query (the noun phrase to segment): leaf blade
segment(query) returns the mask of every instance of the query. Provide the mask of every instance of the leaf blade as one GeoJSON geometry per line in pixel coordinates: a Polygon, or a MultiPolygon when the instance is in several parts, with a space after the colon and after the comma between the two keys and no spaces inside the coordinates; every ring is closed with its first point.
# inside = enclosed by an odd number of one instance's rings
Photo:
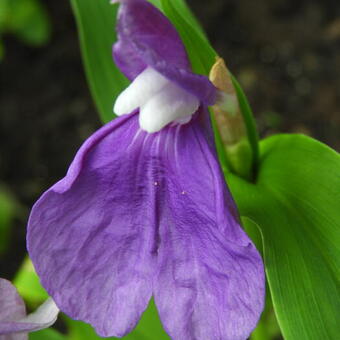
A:
{"type": "Polygon", "coordinates": [[[115,116],[112,109],[115,99],[122,90],[128,86],[129,82],[118,69],[113,62],[111,49],[116,37],[114,29],[116,21],[116,15],[118,6],[111,6],[107,0],[99,0],[95,1],[89,0],[71,0],[72,7],[74,12],[77,23],[84,65],[89,86],[101,118],[104,123],[112,120],[115,116]]]}
{"type": "Polygon", "coordinates": [[[264,140],[261,144],[261,166],[256,184],[250,184],[229,173],[227,177],[241,214],[255,221],[262,230],[267,276],[279,324],[286,340],[319,340],[336,338],[338,333],[336,316],[340,310],[338,285],[337,285],[339,274],[337,270],[340,257],[339,242],[339,201],[340,185],[338,173],[340,168],[340,155],[323,144],[304,136],[294,135],[280,135],[264,140]],[[335,216],[330,218],[324,216],[335,216]]]}

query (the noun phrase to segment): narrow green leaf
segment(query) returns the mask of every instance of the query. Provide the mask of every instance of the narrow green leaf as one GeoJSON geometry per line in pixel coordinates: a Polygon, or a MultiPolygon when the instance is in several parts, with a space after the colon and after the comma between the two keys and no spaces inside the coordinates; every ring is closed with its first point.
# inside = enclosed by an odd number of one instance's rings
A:
{"type": "Polygon", "coordinates": [[[128,81],[117,68],[112,59],[112,45],[116,40],[115,29],[117,5],[110,5],[109,0],[71,0],[72,7],[76,18],[80,39],[81,49],[88,82],[102,121],[105,123],[111,120],[115,117],[112,109],[115,99],[118,95],[129,83],[128,81]]]}
{"type": "Polygon", "coordinates": [[[227,174],[227,179],[241,214],[251,219],[257,223],[262,232],[267,276],[278,321],[286,340],[315,340],[336,339],[338,335],[338,318],[340,311],[340,302],[338,289],[340,261],[340,182],[339,178],[340,162],[340,155],[326,146],[310,138],[299,135],[280,135],[261,141],[260,167],[256,184],[250,184],[231,174],[227,174]]]}

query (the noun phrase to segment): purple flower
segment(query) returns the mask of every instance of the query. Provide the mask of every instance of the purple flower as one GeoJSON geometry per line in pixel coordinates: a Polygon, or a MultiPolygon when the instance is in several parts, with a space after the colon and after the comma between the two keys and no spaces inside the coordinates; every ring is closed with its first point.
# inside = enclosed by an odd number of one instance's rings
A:
{"type": "Polygon", "coordinates": [[[23,340],[28,339],[27,334],[29,332],[36,331],[51,326],[56,320],[59,310],[51,298],[47,299],[35,312],[27,316],[26,315],[26,310],[24,302],[13,285],[9,281],[0,278],[0,340],[23,340]]]}
{"type": "Polygon", "coordinates": [[[262,260],[254,246],[240,226],[237,210],[225,183],[216,155],[212,131],[206,107],[215,102],[216,90],[206,77],[191,73],[185,50],[177,33],[166,17],[145,0],[130,0],[120,4],[118,23],[118,41],[113,48],[114,58],[121,71],[133,82],[116,100],[115,111],[120,117],[109,123],[91,136],[79,150],[65,177],[45,192],[33,208],[28,226],[28,250],[42,283],[61,310],[73,318],[82,320],[93,325],[101,336],[122,336],[133,330],[153,295],[166,332],[175,340],[207,339],[212,340],[245,340],[256,325],[263,307],[264,293],[264,274],[262,260]]]}

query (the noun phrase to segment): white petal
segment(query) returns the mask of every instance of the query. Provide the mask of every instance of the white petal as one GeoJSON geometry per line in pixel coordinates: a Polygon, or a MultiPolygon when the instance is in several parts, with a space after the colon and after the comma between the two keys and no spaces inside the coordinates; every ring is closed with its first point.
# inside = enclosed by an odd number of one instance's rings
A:
{"type": "Polygon", "coordinates": [[[148,66],[144,71],[139,74],[134,80],[118,97],[114,105],[113,111],[119,116],[124,114],[128,114],[137,108],[140,107],[148,100],[158,92],[165,86],[169,84],[169,80],[153,69],[148,66]]]}
{"type": "MultiPolygon", "coordinates": [[[[140,109],[139,122],[142,129],[150,133],[157,132],[171,122],[191,116],[199,107],[199,102],[197,98],[178,86],[172,83],[170,83],[145,103],[140,109]]],[[[181,120],[186,123],[188,119],[181,120]]]]}
{"type": "Polygon", "coordinates": [[[18,322],[35,324],[38,326],[37,327],[33,329],[36,330],[49,327],[51,325],[56,321],[59,312],[59,308],[56,305],[52,298],[48,298],[37,310],[19,321],[18,322]]]}

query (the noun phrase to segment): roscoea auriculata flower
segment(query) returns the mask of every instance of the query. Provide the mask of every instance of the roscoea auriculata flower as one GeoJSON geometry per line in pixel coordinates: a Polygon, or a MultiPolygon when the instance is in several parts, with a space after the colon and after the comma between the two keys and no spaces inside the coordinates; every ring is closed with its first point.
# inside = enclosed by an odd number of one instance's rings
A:
{"type": "Polygon", "coordinates": [[[65,177],[45,192],[34,206],[29,220],[28,235],[28,251],[43,285],[61,310],[73,318],[90,323],[101,336],[122,336],[133,330],[153,295],[164,328],[172,339],[243,340],[247,338],[259,319],[264,303],[264,274],[262,260],[255,247],[240,226],[239,218],[235,205],[226,185],[217,159],[207,106],[215,102],[216,90],[206,77],[192,73],[186,52],[177,32],[169,21],[160,11],[144,0],[121,1],[118,17],[118,41],[114,46],[113,53],[116,64],[133,83],[118,97],[114,107],[118,117],[90,136],[78,152],[65,177]]]}

